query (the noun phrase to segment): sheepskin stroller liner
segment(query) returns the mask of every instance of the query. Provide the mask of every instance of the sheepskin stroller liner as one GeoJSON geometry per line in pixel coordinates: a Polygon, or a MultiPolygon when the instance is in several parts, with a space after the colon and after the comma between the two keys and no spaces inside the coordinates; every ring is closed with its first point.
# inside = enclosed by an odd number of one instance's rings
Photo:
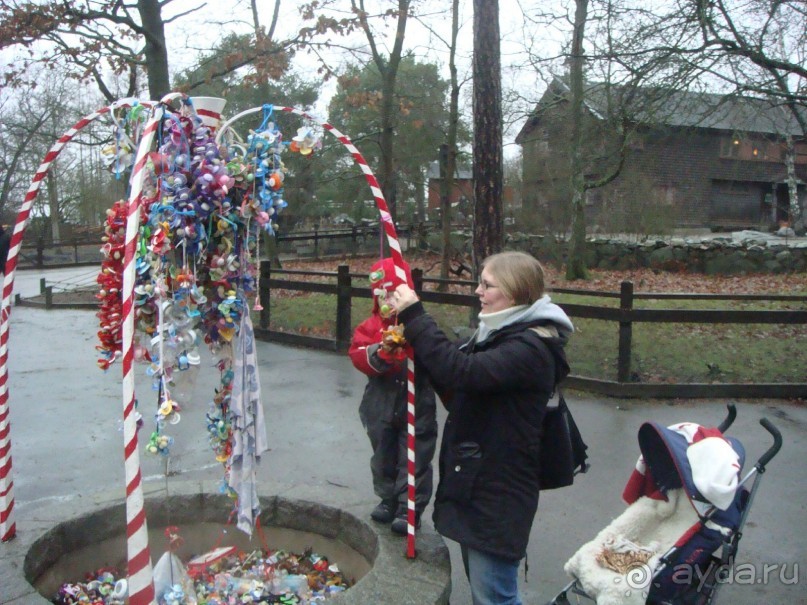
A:
{"type": "Polygon", "coordinates": [[[717,589],[731,571],[745,522],[767,463],[778,453],[782,443],[781,434],[767,418],[759,421],[775,441],[745,476],[740,478],[745,452],[739,440],[723,435],[736,417],[736,407],[729,404],[727,417],[716,430],[685,422],[667,427],[648,421],[639,430],[640,460],[622,495],[630,505],[623,513],[571,557],[564,567],[573,580],[547,605],[568,605],[570,594],[593,601],[600,605],[703,605],[716,603],[717,589]]]}

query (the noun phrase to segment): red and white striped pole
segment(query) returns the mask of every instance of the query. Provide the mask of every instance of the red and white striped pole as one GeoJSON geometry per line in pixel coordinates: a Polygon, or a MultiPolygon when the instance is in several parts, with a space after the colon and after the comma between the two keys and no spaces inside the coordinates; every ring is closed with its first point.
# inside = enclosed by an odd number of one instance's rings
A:
{"type": "Polygon", "coordinates": [[[16,530],[12,512],[14,506],[9,412],[8,373],[7,363],[8,357],[9,322],[15,273],[24,233],[27,226],[31,208],[41,185],[52,163],[58,156],[64,147],[81,130],[99,117],[122,107],[129,107],[136,103],[151,104],[126,98],[85,116],[63,134],[48,151],[33,178],[16,218],[10,243],[3,281],[2,305],[0,307],[0,541],[8,541],[15,536],[16,530]]]}
{"type": "Polygon", "coordinates": [[[180,93],[171,93],[161,100],[150,119],[146,124],[138,146],[130,183],[130,192],[127,204],[122,295],[122,344],[123,400],[124,420],[123,424],[126,490],[128,585],[130,605],[149,605],[155,602],[152,565],[149,547],[137,434],[137,421],[135,411],[134,356],[134,288],[136,276],[135,264],[141,205],[148,156],[165,112],[164,105],[179,97],[185,97],[180,93]]]}
{"type": "MultiPolygon", "coordinates": [[[[155,602],[155,593],[153,585],[153,572],[149,547],[137,434],[137,418],[135,412],[134,351],[134,289],[136,277],[136,256],[142,197],[148,156],[165,112],[164,107],[174,99],[186,97],[180,93],[170,93],[161,100],[145,127],[138,146],[130,183],[130,194],[127,202],[122,294],[122,343],[123,401],[124,419],[123,423],[126,493],[128,584],[129,605],[150,605],[155,602]]],[[[199,114],[205,124],[211,126],[218,121],[223,102],[207,104],[200,99],[200,105],[205,107],[199,114]]]]}
{"type": "MultiPolygon", "coordinates": [[[[273,106],[274,110],[296,114],[318,124],[340,141],[348,151],[362,171],[369,185],[381,217],[381,221],[388,243],[396,274],[401,282],[406,283],[407,279],[402,252],[393,221],[379,184],[367,162],[349,138],[330,124],[296,108],[273,106]]],[[[416,557],[415,546],[415,409],[414,364],[413,353],[410,352],[407,367],[408,388],[407,407],[407,547],[406,557],[411,558],[416,557]]],[[[222,125],[217,136],[217,144],[231,124],[244,116],[262,111],[264,107],[257,107],[242,112],[234,116],[222,125]]]]}

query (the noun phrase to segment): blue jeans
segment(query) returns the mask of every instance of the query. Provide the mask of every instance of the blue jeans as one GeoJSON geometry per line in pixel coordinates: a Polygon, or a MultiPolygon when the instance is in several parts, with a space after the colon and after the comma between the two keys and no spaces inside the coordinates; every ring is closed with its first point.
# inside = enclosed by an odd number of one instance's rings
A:
{"type": "Polygon", "coordinates": [[[518,590],[518,574],[519,562],[499,557],[461,546],[461,551],[466,575],[469,581],[473,601],[473,605],[522,605],[518,590]]]}

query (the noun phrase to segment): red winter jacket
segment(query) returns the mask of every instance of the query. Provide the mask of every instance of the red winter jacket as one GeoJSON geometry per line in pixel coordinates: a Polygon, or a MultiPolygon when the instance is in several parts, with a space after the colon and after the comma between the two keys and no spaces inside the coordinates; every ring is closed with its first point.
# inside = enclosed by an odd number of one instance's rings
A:
{"type": "Polygon", "coordinates": [[[396,323],[395,317],[384,318],[381,314],[379,296],[374,292],[379,289],[383,289],[390,293],[394,291],[397,286],[405,283],[414,288],[409,266],[404,261],[405,281],[396,273],[394,264],[391,258],[386,258],[375,263],[371,269],[371,276],[376,278],[371,283],[374,301],[372,314],[358,326],[354,332],[350,347],[348,352],[354,366],[360,371],[369,376],[374,376],[396,373],[400,368],[400,364],[391,364],[370,355],[378,348],[371,345],[381,344],[382,332],[396,323]]]}

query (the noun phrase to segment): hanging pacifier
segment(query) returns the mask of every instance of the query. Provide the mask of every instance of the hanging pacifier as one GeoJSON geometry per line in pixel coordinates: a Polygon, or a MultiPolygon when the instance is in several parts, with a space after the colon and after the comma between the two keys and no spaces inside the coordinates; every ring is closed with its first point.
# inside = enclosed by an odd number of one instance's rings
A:
{"type": "Polygon", "coordinates": [[[375,288],[372,293],[378,298],[379,312],[383,319],[389,318],[394,312],[394,308],[387,302],[388,292],[385,288],[375,288]]]}
{"type": "Polygon", "coordinates": [[[169,449],[173,442],[173,438],[159,433],[159,431],[154,431],[151,435],[148,443],[146,447],[147,452],[155,455],[159,454],[165,456],[169,455],[169,449]]]}
{"type": "Polygon", "coordinates": [[[158,409],[158,420],[162,420],[173,425],[180,423],[180,407],[178,403],[169,399],[165,399],[160,405],[158,409]]]}

